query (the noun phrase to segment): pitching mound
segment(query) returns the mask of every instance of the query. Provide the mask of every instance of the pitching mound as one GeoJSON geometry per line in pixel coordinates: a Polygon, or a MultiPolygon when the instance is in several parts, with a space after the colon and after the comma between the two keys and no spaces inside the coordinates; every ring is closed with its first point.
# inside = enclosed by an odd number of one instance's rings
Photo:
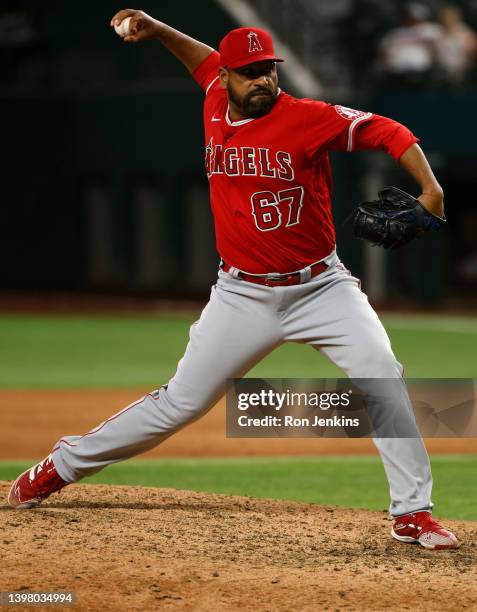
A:
{"type": "MultiPolygon", "coordinates": [[[[332,508],[308,504],[263,500],[153,488],[86,485],[72,485],[34,510],[13,510],[1,506],[0,536],[0,590],[72,590],[77,594],[76,610],[141,610],[176,609],[201,611],[248,610],[252,611],[327,610],[424,610],[475,609],[477,605],[477,523],[459,521],[445,521],[465,543],[458,551],[433,552],[416,545],[406,545],[395,542],[389,536],[390,523],[386,513],[332,508]]],[[[0,494],[4,500],[10,484],[0,481],[0,494]]]]}

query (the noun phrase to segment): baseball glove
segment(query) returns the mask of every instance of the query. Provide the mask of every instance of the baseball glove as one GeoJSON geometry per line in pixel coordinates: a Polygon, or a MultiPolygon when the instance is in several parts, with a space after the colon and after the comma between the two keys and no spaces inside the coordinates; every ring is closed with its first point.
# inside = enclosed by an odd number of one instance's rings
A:
{"type": "Polygon", "coordinates": [[[346,221],[351,220],[353,224],[353,233],[355,237],[368,241],[374,245],[392,249],[400,247],[430,231],[440,229],[447,219],[434,215],[426,210],[418,200],[400,189],[391,186],[383,189],[378,195],[379,199],[371,202],[362,202],[346,221]]]}

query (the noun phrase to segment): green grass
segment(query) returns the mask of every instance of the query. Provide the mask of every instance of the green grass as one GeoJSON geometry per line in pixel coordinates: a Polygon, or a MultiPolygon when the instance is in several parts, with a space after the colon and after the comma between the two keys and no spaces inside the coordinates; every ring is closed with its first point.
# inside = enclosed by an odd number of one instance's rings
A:
{"type": "MultiPolygon", "coordinates": [[[[189,327],[198,315],[170,315],[119,316],[74,316],[0,315],[0,388],[97,388],[132,387],[153,388],[165,382],[174,374],[176,366],[186,347],[189,327]]],[[[477,337],[477,322],[471,318],[411,316],[384,316],[383,321],[390,335],[396,355],[406,368],[406,375],[410,377],[473,377],[477,375],[476,355],[477,337]]],[[[287,344],[274,351],[250,372],[249,377],[337,377],[343,373],[321,355],[309,347],[295,344],[287,344]]]]}
{"type": "Polygon", "coordinates": [[[0,388],[79,388],[157,386],[170,378],[185,347],[189,327],[194,317],[169,316],[119,317],[93,316],[89,317],[15,316],[0,316],[0,388]]]}
{"type": "MultiPolygon", "coordinates": [[[[112,466],[82,482],[164,487],[227,494],[300,501],[331,505],[382,510],[387,509],[389,504],[387,484],[380,458],[372,456],[349,456],[345,457],[248,458],[228,459],[133,460],[112,466]]],[[[434,481],[435,516],[462,519],[477,520],[477,489],[475,485],[475,474],[477,470],[477,457],[470,455],[432,456],[434,481]]],[[[11,480],[32,464],[23,462],[2,462],[0,466],[0,480],[11,480]]]]}

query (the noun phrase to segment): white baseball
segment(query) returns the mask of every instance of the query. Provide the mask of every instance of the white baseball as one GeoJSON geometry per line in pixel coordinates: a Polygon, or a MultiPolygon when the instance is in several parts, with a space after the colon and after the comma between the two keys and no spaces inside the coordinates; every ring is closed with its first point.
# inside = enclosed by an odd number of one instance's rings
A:
{"type": "Polygon", "coordinates": [[[126,18],[122,20],[120,24],[118,26],[114,26],[115,31],[119,36],[123,38],[129,35],[130,33],[130,27],[131,17],[126,17],[126,18]]]}

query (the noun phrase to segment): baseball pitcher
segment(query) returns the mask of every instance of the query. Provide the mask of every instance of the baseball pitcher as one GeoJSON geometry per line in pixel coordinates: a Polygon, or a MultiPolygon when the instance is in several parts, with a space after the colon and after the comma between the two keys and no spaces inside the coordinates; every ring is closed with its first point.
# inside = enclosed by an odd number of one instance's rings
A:
{"type": "MultiPolygon", "coordinates": [[[[315,100],[295,98],[279,88],[277,65],[284,60],[276,56],[271,35],[257,27],[242,27],[229,32],[220,43],[219,52],[138,10],[120,10],[111,21],[128,44],[156,39],[183,63],[204,93],[205,164],[221,265],[209,301],[198,321],[191,326],[189,344],[170,382],[143,397],[84,435],[60,438],[49,456],[16,479],[8,496],[11,507],[32,508],[56,491],[115,462],[122,461],[155,447],[181,428],[205,414],[224,393],[226,379],[240,377],[277,346],[285,342],[305,343],[320,351],[353,379],[393,379],[396,391],[382,402],[407,419],[413,410],[402,376],[403,368],[394,355],[387,334],[355,277],[343,266],[337,255],[331,205],[332,180],[328,155],[332,151],[380,150],[394,158],[416,181],[421,191],[417,200],[394,187],[383,191],[377,201],[359,207],[354,216],[354,234],[375,243],[394,248],[444,223],[443,193],[414,135],[403,125],[381,116],[315,100]]],[[[391,500],[392,536],[402,542],[418,542],[426,548],[457,548],[458,539],[432,519],[432,479],[428,455],[416,426],[415,437],[375,439],[389,481],[391,500]]]]}

